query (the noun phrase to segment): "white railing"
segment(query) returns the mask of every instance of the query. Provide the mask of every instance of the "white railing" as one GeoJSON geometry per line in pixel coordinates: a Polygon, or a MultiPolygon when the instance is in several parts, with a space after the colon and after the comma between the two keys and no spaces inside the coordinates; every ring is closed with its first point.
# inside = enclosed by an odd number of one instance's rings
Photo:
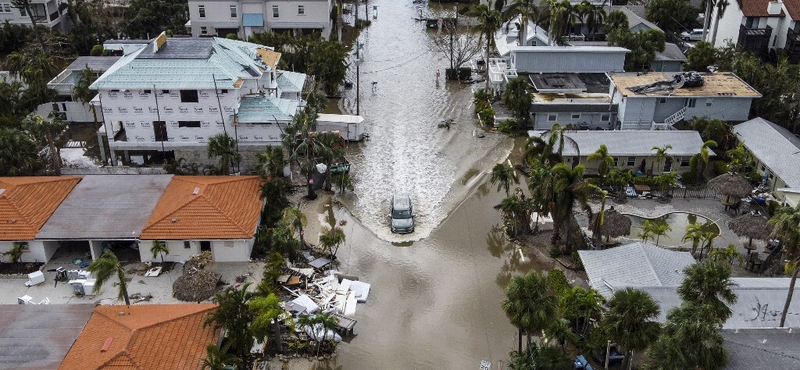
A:
{"type": "Polygon", "coordinates": [[[651,130],[675,130],[674,124],[679,122],[684,119],[686,114],[687,108],[685,105],[683,108],[669,116],[665,119],[663,123],[656,123],[654,120],[651,124],[651,130]]]}

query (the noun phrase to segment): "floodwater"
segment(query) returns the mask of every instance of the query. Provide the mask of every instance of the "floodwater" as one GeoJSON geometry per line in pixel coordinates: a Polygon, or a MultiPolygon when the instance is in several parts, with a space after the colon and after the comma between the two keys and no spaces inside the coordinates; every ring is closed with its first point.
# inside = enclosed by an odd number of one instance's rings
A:
{"type": "MultiPolygon", "coordinates": [[[[500,216],[494,207],[505,196],[488,183],[488,172],[494,164],[504,160],[512,150],[513,140],[495,133],[487,133],[485,138],[473,137],[476,127],[472,120],[471,86],[435,81],[436,70],[441,69],[442,76],[448,62],[430,43],[430,32],[413,19],[420,12],[411,1],[373,0],[368,4],[378,6],[378,18],[360,35],[364,46],[360,77],[362,85],[360,113],[369,123],[370,140],[348,148],[348,159],[352,164],[355,192],[340,196],[343,206],[324,202],[318,217],[325,223],[342,225],[348,239],[338,254],[340,270],[373,285],[368,301],[359,305],[356,314],[355,337],[340,345],[338,357],[319,369],[478,369],[483,360],[490,361],[493,370],[499,368],[498,360],[507,363],[509,351],[516,347],[517,331],[508,321],[500,306],[504,296],[503,289],[513,275],[545,267],[525,256],[513,245],[507,242],[499,228],[500,216]],[[398,192],[411,195],[416,215],[416,231],[408,235],[391,235],[388,225],[389,199],[398,192]],[[453,118],[456,123],[450,130],[436,128],[439,119],[453,118]]],[[[343,97],[342,108],[347,113],[355,113],[355,91],[351,90],[343,97]]]]}

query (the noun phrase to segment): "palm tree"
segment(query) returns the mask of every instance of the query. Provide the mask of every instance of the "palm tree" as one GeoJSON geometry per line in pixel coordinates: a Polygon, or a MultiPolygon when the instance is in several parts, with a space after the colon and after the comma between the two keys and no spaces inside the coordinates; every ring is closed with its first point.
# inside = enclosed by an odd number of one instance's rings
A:
{"type": "Polygon", "coordinates": [[[32,26],[33,32],[41,48],[42,53],[46,52],[45,45],[39,32],[35,18],[31,6],[31,0],[12,0],[11,2],[14,8],[20,9],[24,9],[28,16],[32,26]]]}
{"type": "Polygon", "coordinates": [[[12,244],[12,248],[5,252],[0,255],[8,257],[11,262],[15,264],[19,263],[23,254],[28,250],[28,242],[16,242],[12,244]]]}
{"type": "Polygon", "coordinates": [[[720,333],[723,324],[706,318],[714,315],[708,306],[684,302],[681,306],[672,310],[668,315],[659,339],[652,345],[648,355],[649,361],[647,369],[659,370],[688,369],[720,370],[728,364],[727,352],[724,346],[724,340],[720,333]]]}
{"type": "Polygon", "coordinates": [[[571,370],[573,365],[563,352],[556,347],[544,345],[538,346],[534,342],[530,346],[523,351],[511,351],[511,360],[508,367],[513,370],[571,370]]]}
{"type": "Polygon", "coordinates": [[[699,153],[694,156],[696,162],[698,167],[695,177],[695,181],[698,183],[704,178],[704,174],[710,159],[710,152],[709,148],[716,148],[718,144],[713,140],[709,140],[704,142],[699,153]]]}
{"type": "Polygon", "coordinates": [[[628,287],[623,290],[618,290],[608,302],[608,309],[603,319],[603,325],[611,339],[622,346],[625,350],[625,357],[622,364],[621,369],[628,369],[633,351],[640,351],[645,349],[658,338],[659,330],[659,325],[655,320],[660,312],[659,306],[647,292],[628,287]]]}
{"type": "Polygon", "coordinates": [[[538,231],[539,220],[539,216],[543,214],[548,215],[552,212],[554,195],[553,190],[553,177],[549,169],[535,158],[534,160],[530,162],[529,179],[528,186],[530,191],[533,210],[537,212],[537,218],[535,222],[535,228],[534,232],[538,231]]]}
{"type": "Polygon", "coordinates": [[[568,342],[573,343],[577,342],[578,336],[573,331],[569,320],[562,318],[556,318],[553,319],[548,327],[544,329],[544,333],[547,338],[548,344],[554,340],[558,343],[563,353],[566,354],[565,345],[568,342]]]}
{"type": "Polygon", "coordinates": [[[288,162],[285,158],[283,148],[276,146],[267,146],[264,151],[256,155],[256,163],[257,172],[264,178],[276,178],[281,177],[282,173],[288,162]]]}
{"type": "MultiPolygon", "coordinates": [[[[661,147],[655,146],[650,150],[656,151],[655,160],[659,165],[663,170],[663,166],[662,162],[667,156],[667,151],[673,148],[670,144],[668,144],[661,147]]],[[[654,163],[652,164],[651,165],[651,173],[654,173],[653,168],[654,163]]]]}
{"type": "Polygon", "coordinates": [[[529,138],[526,144],[525,158],[530,162],[535,159],[551,168],[557,164],[563,162],[563,150],[567,144],[576,152],[578,157],[580,157],[580,152],[577,143],[571,138],[564,134],[565,128],[555,123],[551,128],[538,137],[529,138]]]}
{"type": "Polygon", "coordinates": [[[565,318],[573,321],[575,330],[578,334],[585,335],[589,327],[591,317],[602,312],[603,306],[605,302],[605,298],[593,289],[587,290],[579,286],[575,286],[561,295],[559,299],[559,304],[565,318]]]}
{"type": "Polygon", "coordinates": [[[79,101],[85,104],[89,103],[97,94],[97,91],[90,89],[90,85],[97,79],[98,72],[91,69],[87,63],[86,67],[78,72],[78,78],[76,83],[72,90],[72,96],[74,100],[79,101]]]}
{"type": "Polygon", "coordinates": [[[301,247],[305,247],[306,244],[304,240],[304,232],[303,228],[308,223],[307,219],[305,215],[299,208],[292,207],[288,207],[283,210],[282,222],[287,225],[291,228],[293,234],[297,233],[298,237],[301,247]]]}
{"type": "Polygon", "coordinates": [[[331,168],[335,160],[339,160],[344,154],[344,139],[340,134],[332,132],[324,132],[317,135],[317,141],[322,144],[323,149],[320,153],[327,167],[325,174],[324,187],[325,191],[331,191],[332,186],[331,177],[332,177],[331,168]]]}
{"type": "Polygon", "coordinates": [[[727,247],[719,249],[714,249],[708,256],[712,261],[720,263],[725,263],[729,266],[733,266],[734,261],[738,261],[739,265],[743,265],[745,261],[744,257],[738,252],[735,244],[729,244],[727,247]]]}
{"type": "Polygon", "coordinates": [[[584,7],[586,15],[586,23],[587,29],[589,33],[590,40],[596,31],[597,32],[604,23],[607,15],[603,7],[599,7],[585,0],[580,4],[584,7]]]}
{"type": "Polygon", "coordinates": [[[235,368],[241,364],[241,362],[235,355],[227,353],[228,352],[212,344],[210,344],[206,347],[207,351],[206,358],[203,359],[201,370],[229,370],[231,365],[235,368]]]}
{"type": "Polygon", "coordinates": [[[251,329],[251,324],[254,318],[253,312],[249,306],[249,302],[253,298],[254,294],[248,291],[250,283],[246,283],[240,289],[230,286],[216,295],[213,301],[219,306],[214,310],[208,313],[204,322],[204,326],[212,325],[216,328],[225,328],[227,342],[223,348],[230,348],[239,360],[245,361],[249,358],[254,338],[251,329]]]}
{"type": "Polygon", "coordinates": [[[332,175],[332,180],[333,182],[342,194],[347,190],[353,191],[354,187],[351,176],[348,172],[339,172],[332,175]]]}
{"type": "MultiPolygon", "coordinates": [[[[472,27],[472,31],[480,33],[479,42],[481,42],[481,38],[486,37],[486,54],[484,62],[486,63],[486,67],[488,70],[489,56],[495,44],[494,36],[496,31],[502,26],[502,16],[500,12],[491,8],[488,4],[479,4],[470,8],[465,14],[467,16],[476,18],[478,23],[472,27]]],[[[488,89],[489,83],[489,79],[486,79],[488,89]]]]}
{"type": "Polygon", "coordinates": [[[554,223],[553,242],[557,241],[560,229],[565,227],[566,239],[566,254],[571,253],[570,236],[570,227],[572,215],[572,209],[577,201],[582,207],[587,205],[589,196],[599,190],[597,187],[588,183],[583,180],[584,170],[583,164],[572,168],[563,163],[559,163],[551,169],[554,180],[555,208],[553,213],[554,219],[554,223]]]}
{"type": "Polygon", "coordinates": [[[697,250],[704,238],[705,234],[705,230],[704,226],[696,222],[692,222],[687,225],[685,233],[682,239],[682,243],[691,240],[692,242],[692,253],[693,257],[696,254],[697,250]]]}
{"type": "Polygon", "coordinates": [[[126,305],[130,306],[130,300],[128,295],[127,286],[128,283],[125,271],[117,257],[111,250],[106,250],[100,257],[91,262],[87,268],[87,271],[91,272],[96,278],[95,284],[93,289],[93,293],[97,294],[105,283],[113,276],[116,275],[119,282],[118,299],[124,299],[126,305]]]}
{"type": "Polygon", "coordinates": [[[319,326],[323,331],[323,335],[321,339],[318,343],[319,345],[317,350],[317,354],[318,354],[322,344],[327,338],[329,333],[335,333],[339,325],[339,319],[331,313],[327,312],[323,312],[315,315],[315,324],[319,326]]]}
{"type": "Polygon", "coordinates": [[[248,303],[249,308],[253,315],[253,320],[250,326],[250,329],[256,338],[264,338],[268,337],[271,329],[273,338],[279,351],[282,348],[280,326],[281,328],[280,320],[285,312],[280,306],[281,300],[273,293],[269,293],[263,296],[254,296],[248,303]]]}
{"type": "Polygon", "coordinates": [[[642,226],[642,232],[637,235],[640,239],[644,242],[653,238],[654,224],[649,220],[645,220],[642,226]]]}
{"type": "Polygon", "coordinates": [[[164,263],[164,255],[169,254],[169,249],[166,243],[159,240],[154,241],[150,250],[152,254],[153,258],[155,258],[160,255],[162,266],[164,263]]]}
{"type": "Polygon", "coordinates": [[[22,122],[23,127],[28,131],[32,133],[34,137],[44,138],[44,144],[48,146],[53,171],[59,174],[62,163],[59,149],[56,144],[56,138],[62,134],[66,129],[68,125],[66,121],[59,118],[54,112],[50,112],[47,119],[36,113],[31,114],[25,118],[22,122]]]}
{"type": "Polygon", "coordinates": [[[346,241],[346,237],[342,229],[334,227],[322,233],[319,237],[319,243],[323,246],[324,250],[328,250],[331,260],[335,260],[339,247],[346,241]]]}
{"type": "Polygon", "coordinates": [[[659,222],[655,223],[652,223],[652,232],[655,237],[656,246],[660,245],[659,244],[660,237],[666,235],[666,233],[672,230],[670,225],[668,223],[664,222],[659,222]]]}
{"type": "Polygon", "coordinates": [[[609,154],[607,146],[605,144],[601,144],[599,148],[595,152],[590,154],[587,158],[588,161],[599,161],[600,163],[598,167],[598,173],[604,181],[606,176],[613,167],[615,163],[615,159],[611,156],[609,154]]]}
{"type": "Polygon", "coordinates": [[[207,154],[210,159],[219,158],[219,172],[223,175],[229,175],[231,172],[231,168],[236,162],[237,166],[241,158],[241,154],[238,152],[236,140],[226,133],[211,136],[208,143],[207,154]]]}
{"type": "Polygon", "coordinates": [[[512,19],[517,16],[520,16],[519,29],[520,29],[518,41],[518,45],[525,45],[527,38],[527,24],[531,21],[538,25],[540,16],[540,11],[537,0],[514,0],[509,6],[504,14],[506,19],[512,19]]]}
{"type": "Polygon", "coordinates": [[[685,278],[678,289],[678,293],[684,302],[700,305],[706,305],[709,307],[714,319],[721,324],[731,317],[732,312],[729,306],[735,303],[737,298],[732,288],[733,284],[730,279],[731,271],[730,266],[712,261],[706,261],[691,265],[684,270],[685,278]]]}
{"type": "Polygon", "coordinates": [[[552,43],[562,45],[565,43],[564,36],[568,35],[578,17],[578,11],[568,0],[564,0],[560,2],[553,0],[546,0],[550,10],[550,27],[549,35],[552,43]]]}
{"type": "Polygon", "coordinates": [[[514,168],[510,166],[507,166],[503,163],[497,163],[492,169],[490,177],[490,181],[492,185],[497,185],[497,191],[504,189],[507,197],[510,196],[509,191],[512,183],[519,184],[519,180],[514,168]]]}
{"type": "Polygon", "coordinates": [[[786,301],[781,316],[780,327],[784,326],[789,307],[790,307],[800,266],[798,266],[800,250],[800,205],[793,209],[789,208],[783,210],[769,220],[769,224],[774,225],[772,236],[779,238],[785,249],[785,253],[788,258],[787,271],[791,271],[791,279],[786,301]]]}
{"type": "Polygon", "coordinates": [[[625,29],[629,28],[629,24],[627,16],[622,11],[618,10],[614,10],[609,13],[605,18],[604,23],[603,23],[606,34],[610,34],[613,30],[620,29],[625,29]]]}
{"type": "Polygon", "coordinates": [[[502,308],[513,325],[519,328],[519,352],[522,351],[521,337],[524,329],[527,334],[527,343],[530,347],[532,334],[541,334],[544,329],[550,326],[552,321],[556,318],[557,308],[557,299],[549,289],[547,277],[533,270],[522,276],[514,276],[506,288],[506,297],[502,303],[502,308]]]}
{"type": "Polygon", "coordinates": [[[38,149],[31,137],[21,130],[7,128],[0,126],[0,175],[5,176],[18,176],[33,173],[38,164],[38,149]]]}
{"type": "Polygon", "coordinates": [[[507,220],[511,220],[513,229],[510,236],[516,236],[520,234],[528,234],[530,231],[530,217],[534,207],[533,202],[530,198],[526,198],[524,194],[519,190],[515,195],[503,199],[499,207],[507,220]]]}

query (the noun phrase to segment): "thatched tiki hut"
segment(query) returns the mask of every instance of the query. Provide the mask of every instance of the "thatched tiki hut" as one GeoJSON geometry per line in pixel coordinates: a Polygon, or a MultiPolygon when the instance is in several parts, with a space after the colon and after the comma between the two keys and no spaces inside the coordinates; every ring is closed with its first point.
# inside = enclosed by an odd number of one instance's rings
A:
{"type": "Polygon", "coordinates": [[[717,193],[725,196],[725,200],[721,202],[727,208],[736,204],[737,199],[751,194],[753,187],[749,182],[740,176],[734,173],[727,173],[716,177],[708,182],[708,188],[709,188],[717,193]]]}
{"type": "Polygon", "coordinates": [[[750,238],[747,246],[745,246],[749,253],[753,248],[752,243],[753,239],[762,240],[767,240],[771,234],[773,229],[772,225],[768,224],[768,219],[759,213],[747,213],[729,221],[728,226],[737,236],[750,238]]]}
{"type": "MultiPolygon", "coordinates": [[[[606,242],[613,238],[630,235],[632,223],[630,218],[617,212],[612,206],[610,209],[604,211],[602,223],[599,234],[606,238],[606,242]]],[[[600,213],[593,215],[592,223],[595,224],[600,213]]]]}

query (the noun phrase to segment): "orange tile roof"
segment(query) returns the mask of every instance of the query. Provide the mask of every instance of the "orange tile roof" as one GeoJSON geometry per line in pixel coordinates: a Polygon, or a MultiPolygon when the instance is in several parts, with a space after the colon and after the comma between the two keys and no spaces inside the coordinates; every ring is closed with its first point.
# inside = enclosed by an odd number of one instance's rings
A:
{"type": "MultiPolygon", "coordinates": [[[[742,0],[739,3],[742,9],[743,15],[746,17],[784,17],[785,14],[782,9],[779,15],[770,15],[768,12],[768,7],[771,0],[742,0]]],[[[788,10],[791,6],[787,1],[786,5],[788,10]]],[[[789,2],[793,2],[797,0],[789,0],[789,2]]]]}
{"type": "Polygon", "coordinates": [[[77,369],[94,370],[108,369],[121,370],[129,369],[146,370],[200,369],[208,344],[215,344],[220,332],[211,326],[204,327],[205,316],[207,312],[216,308],[216,304],[176,304],[170,305],[146,304],[127,307],[119,305],[99,306],[95,307],[93,314],[58,369],[71,370],[77,369]],[[107,351],[102,351],[102,346],[110,341],[107,351]]]}
{"type": "Polygon", "coordinates": [[[0,224],[0,240],[21,241],[34,239],[39,230],[81,179],[81,177],[0,177],[0,224]]]}
{"type": "Polygon", "coordinates": [[[263,202],[260,197],[260,178],[256,176],[175,176],[164,192],[140,235],[141,239],[155,240],[160,239],[240,239],[252,237],[258,224],[263,202]]]}

